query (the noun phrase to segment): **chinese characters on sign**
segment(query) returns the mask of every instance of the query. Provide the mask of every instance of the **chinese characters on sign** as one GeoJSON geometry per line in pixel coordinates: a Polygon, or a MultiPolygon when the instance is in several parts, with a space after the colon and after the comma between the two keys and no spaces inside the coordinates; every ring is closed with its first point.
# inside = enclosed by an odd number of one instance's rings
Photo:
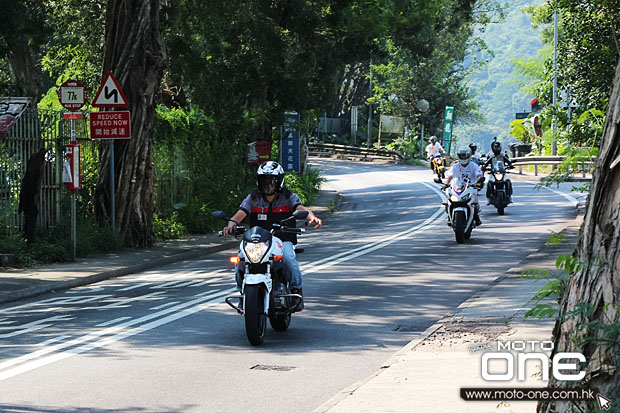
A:
{"type": "Polygon", "coordinates": [[[285,115],[285,122],[282,128],[281,155],[281,163],[286,173],[293,171],[299,173],[301,169],[300,160],[300,140],[298,131],[294,129],[294,125],[299,119],[299,114],[292,112],[287,112],[285,115]]]}
{"type": "Polygon", "coordinates": [[[452,107],[446,107],[445,110],[444,131],[443,136],[444,145],[443,146],[446,152],[449,154],[451,145],[452,133],[453,118],[454,108],[452,107]]]}
{"type": "Polygon", "coordinates": [[[130,139],[131,135],[130,130],[130,111],[120,111],[110,112],[91,112],[90,117],[90,121],[91,139],[130,139]]]}

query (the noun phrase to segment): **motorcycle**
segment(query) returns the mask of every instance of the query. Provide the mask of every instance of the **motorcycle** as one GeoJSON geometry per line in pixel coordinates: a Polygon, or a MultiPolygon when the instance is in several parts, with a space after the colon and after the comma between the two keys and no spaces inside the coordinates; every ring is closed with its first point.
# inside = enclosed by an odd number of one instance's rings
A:
{"type": "Polygon", "coordinates": [[[446,159],[445,155],[436,155],[432,157],[431,162],[433,168],[433,172],[437,175],[437,180],[440,182],[441,179],[445,178],[446,160],[446,159]]]}
{"type": "MultiPolygon", "coordinates": [[[[247,228],[243,226],[237,226],[233,232],[236,237],[242,235],[239,254],[230,258],[231,263],[243,265],[244,273],[241,294],[226,297],[225,302],[245,318],[245,327],[248,340],[254,346],[261,345],[264,341],[268,317],[273,330],[284,331],[289,327],[293,310],[302,301],[302,295],[290,293],[281,265],[275,265],[283,260],[283,242],[274,235],[275,231],[294,233],[298,234],[304,232],[303,228],[287,227],[289,223],[297,219],[304,219],[309,215],[307,211],[298,210],[290,217],[273,226],[270,231],[258,226],[247,228]],[[232,300],[239,300],[239,305],[235,305],[232,300]]],[[[216,211],[211,214],[216,218],[230,221],[223,211],[216,211]]],[[[295,253],[301,253],[304,249],[295,249],[295,253]]],[[[218,235],[223,235],[221,230],[218,235]]]]}
{"type": "Polygon", "coordinates": [[[444,185],[443,188],[445,192],[446,198],[442,204],[445,206],[445,210],[448,216],[448,225],[453,229],[457,243],[463,243],[465,240],[470,239],[472,230],[476,226],[474,222],[475,205],[471,203],[474,194],[481,188],[480,184],[471,184],[470,179],[465,179],[461,182],[452,181],[451,185],[444,185]]]}
{"type": "Polygon", "coordinates": [[[495,206],[499,215],[504,215],[504,208],[509,205],[508,182],[506,179],[507,171],[503,162],[493,162],[491,169],[489,172],[490,176],[487,185],[487,197],[492,205],[495,206]]]}

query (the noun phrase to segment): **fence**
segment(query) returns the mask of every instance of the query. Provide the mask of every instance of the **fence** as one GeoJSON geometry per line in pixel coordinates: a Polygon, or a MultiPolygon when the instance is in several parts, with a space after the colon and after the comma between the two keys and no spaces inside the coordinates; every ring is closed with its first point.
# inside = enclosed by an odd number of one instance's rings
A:
{"type": "Polygon", "coordinates": [[[320,153],[348,154],[355,155],[362,155],[366,158],[370,156],[387,158],[392,159],[404,160],[403,155],[393,151],[363,148],[336,144],[318,143],[309,143],[308,147],[311,152],[320,153]]]}
{"type": "MultiPolygon", "coordinates": [[[[511,160],[515,166],[519,166],[519,174],[523,174],[523,165],[534,165],[535,169],[535,176],[538,176],[539,171],[538,168],[539,165],[551,165],[555,166],[559,165],[564,161],[565,157],[563,156],[533,156],[529,157],[520,157],[512,158],[511,160]]],[[[596,158],[592,157],[591,161],[578,162],[581,166],[581,172],[583,177],[586,177],[586,174],[593,164],[596,158]]]]}
{"type": "MultiPolygon", "coordinates": [[[[23,113],[0,147],[0,235],[8,235],[18,233],[23,230],[23,217],[18,211],[19,201],[22,182],[30,157],[42,149],[46,151],[41,176],[41,185],[38,197],[38,208],[37,229],[45,232],[60,222],[63,210],[69,209],[69,193],[62,188],[62,173],[65,145],[70,142],[70,121],[63,119],[62,112],[29,109],[23,113]]],[[[78,141],[82,146],[82,153],[97,160],[98,148],[97,143],[88,139],[88,123],[86,119],[76,121],[78,141]]]]}

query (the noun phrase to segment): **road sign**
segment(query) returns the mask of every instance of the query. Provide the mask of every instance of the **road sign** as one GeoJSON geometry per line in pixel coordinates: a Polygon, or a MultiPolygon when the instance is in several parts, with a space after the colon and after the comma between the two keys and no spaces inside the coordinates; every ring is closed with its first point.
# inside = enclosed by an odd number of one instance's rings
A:
{"type": "Polygon", "coordinates": [[[285,129],[285,132],[281,142],[281,163],[285,172],[290,172],[294,171],[298,173],[300,172],[300,146],[299,135],[297,131],[292,129],[285,129]]]}
{"type": "Polygon", "coordinates": [[[63,113],[63,119],[70,120],[78,120],[83,118],[83,114],[80,112],[66,112],[68,113],[63,113]]]}
{"type": "Polygon", "coordinates": [[[443,148],[449,155],[451,147],[452,134],[453,120],[454,108],[446,106],[445,111],[444,128],[443,139],[444,143],[443,148]]]}
{"type": "Polygon", "coordinates": [[[93,101],[92,106],[109,108],[116,107],[128,107],[129,104],[118,82],[110,70],[108,71],[93,101]]]}
{"type": "Polygon", "coordinates": [[[74,80],[69,80],[60,85],[58,92],[58,97],[61,104],[64,108],[70,111],[78,111],[86,102],[86,90],[84,86],[81,82],[74,80]]]}
{"type": "Polygon", "coordinates": [[[110,111],[108,112],[91,112],[90,117],[90,123],[91,139],[130,139],[131,135],[130,130],[130,111],[110,111]]]}

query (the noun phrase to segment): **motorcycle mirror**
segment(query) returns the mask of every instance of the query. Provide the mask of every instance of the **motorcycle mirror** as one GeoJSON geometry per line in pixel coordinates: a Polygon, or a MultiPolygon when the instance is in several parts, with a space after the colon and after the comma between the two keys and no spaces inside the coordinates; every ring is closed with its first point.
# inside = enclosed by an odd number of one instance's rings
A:
{"type": "Polygon", "coordinates": [[[210,214],[215,218],[219,219],[228,220],[225,213],[222,211],[215,211],[210,214]]]}
{"type": "Polygon", "coordinates": [[[293,217],[296,219],[305,219],[308,215],[308,211],[304,210],[297,210],[293,213],[293,217]]]}
{"type": "Polygon", "coordinates": [[[442,182],[441,178],[434,178],[434,182],[439,184],[443,183],[442,182]]]}

